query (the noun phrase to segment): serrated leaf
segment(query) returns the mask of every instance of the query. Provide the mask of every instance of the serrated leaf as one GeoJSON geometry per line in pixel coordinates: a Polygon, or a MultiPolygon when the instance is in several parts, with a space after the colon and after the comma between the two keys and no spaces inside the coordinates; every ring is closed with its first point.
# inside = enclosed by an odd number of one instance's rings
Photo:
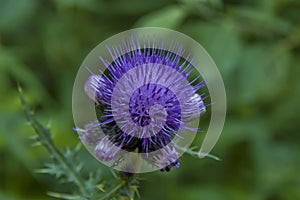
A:
{"type": "MultiPolygon", "coordinates": [[[[70,158],[70,163],[68,160],[64,155],[64,154],[59,151],[54,144],[51,135],[50,130],[42,125],[35,119],[33,114],[29,108],[27,103],[23,95],[22,89],[19,87],[19,91],[21,103],[24,111],[28,120],[31,124],[35,131],[38,135],[41,142],[46,148],[57,163],[50,163],[45,166],[49,169],[47,170],[43,170],[51,174],[55,174],[58,178],[62,177],[66,178],[67,181],[72,182],[77,185],[79,190],[84,197],[88,197],[90,195],[84,185],[84,180],[81,176],[76,169],[76,164],[72,162],[72,158],[70,158]]],[[[68,155],[73,156],[72,151],[68,150],[67,153],[68,155]]]]}

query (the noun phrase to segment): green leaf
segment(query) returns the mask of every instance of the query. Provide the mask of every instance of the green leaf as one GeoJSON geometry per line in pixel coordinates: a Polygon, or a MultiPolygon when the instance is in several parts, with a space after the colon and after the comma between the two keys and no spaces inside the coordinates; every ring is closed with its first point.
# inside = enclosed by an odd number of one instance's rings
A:
{"type": "Polygon", "coordinates": [[[142,17],[136,22],[135,27],[162,27],[166,28],[175,29],[180,25],[185,17],[185,12],[183,8],[178,6],[169,6],[157,11],[151,13],[142,17]]]}
{"type": "Polygon", "coordinates": [[[184,32],[199,42],[206,50],[210,55],[218,67],[221,73],[225,80],[230,80],[234,70],[237,66],[238,60],[241,54],[242,45],[241,39],[239,34],[237,30],[231,22],[226,20],[221,20],[220,22],[214,23],[198,22],[189,24],[183,27],[182,30],[184,32]]]}
{"type": "Polygon", "coordinates": [[[48,192],[47,194],[52,197],[59,198],[59,199],[72,200],[82,200],[82,197],[78,195],[67,194],[52,192],[48,192]]]}
{"type": "MultiPolygon", "coordinates": [[[[50,153],[56,163],[52,163],[48,165],[46,169],[39,171],[52,174],[56,174],[58,178],[63,175],[70,182],[74,182],[77,186],[80,192],[83,197],[87,197],[91,195],[91,194],[84,185],[85,181],[81,176],[76,167],[77,165],[76,163],[70,162],[70,158],[65,156],[56,147],[53,142],[51,135],[50,130],[39,123],[34,117],[33,112],[29,108],[25,99],[23,95],[22,89],[19,87],[20,98],[23,109],[29,122],[34,129],[38,136],[38,139],[50,153]]],[[[66,153],[69,155],[71,153],[66,153]]]]}

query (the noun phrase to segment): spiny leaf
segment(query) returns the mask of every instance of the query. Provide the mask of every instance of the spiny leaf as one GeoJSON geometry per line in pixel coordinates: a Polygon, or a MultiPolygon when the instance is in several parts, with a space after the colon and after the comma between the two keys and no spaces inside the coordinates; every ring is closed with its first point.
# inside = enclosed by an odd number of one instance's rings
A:
{"type": "MultiPolygon", "coordinates": [[[[78,172],[79,171],[75,168],[76,164],[71,162],[75,159],[68,158],[64,156],[64,154],[59,151],[54,144],[54,143],[51,136],[50,130],[42,125],[36,120],[35,119],[33,114],[25,100],[21,87],[18,87],[19,91],[21,103],[24,111],[26,115],[28,121],[34,129],[38,136],[38,139],[44,146],[49,152],[53,158],[58,164],[59,165],[53,164],[46,166],[49,167],[48,172],[56,174],[57,177],[64,175],[69,182],[74,182],[74,184],[76,184],[79,189],[80,193],[85,197],[87,197],[91,195],[89,191],[85,188],[84,181],[84,180],[78,172]]],[[[41,170],[43,171],[47,171],[48,170],[41,170]]]]}
{"type": "Polygon", "coordinates": [[[214,155],[210,154],[201,154],[201,152],[195,151],[191,149],[196,149],[196,147],[187,148],[181,147],[177,145],[176,144],[176,148],[180,150],[181,151],[185,152],[185,153],[195,157],[201,157],[199,158],[206,157],[211,158],[218,161],[220,161],[222,160],[218,157],[214,155]]]}
{"type": "Polygon", "coordinates": [[[82,197],[78,195],[67,194],[52,192],[48,192],[47,194],[52,197],[63,199],[70,200],[82,200],[82,197]]]}
{"type": "Polygon", "coordinates": [[[125,186],[126,182],[127,181],[122,180],[118,183],[103,195],[100,199],[101,200],[111,199],[121,188],[125,186]]]}

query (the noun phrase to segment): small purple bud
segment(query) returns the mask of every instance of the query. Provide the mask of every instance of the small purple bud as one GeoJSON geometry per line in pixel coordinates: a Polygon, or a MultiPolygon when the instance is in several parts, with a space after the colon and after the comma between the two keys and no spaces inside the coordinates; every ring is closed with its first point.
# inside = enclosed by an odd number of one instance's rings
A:
{"type": "Polygon", "coordinates": [[[79,137],[83,143],[85,143],[87,145],[94,145],[94,146],[100,141],[103,136],[103,132],[100,126],[96,123],[88,123],[90,124],[86,124],[84,128],[83,135],[82,133],[79,137]]]}
{"type": "Polygon", "coordinates": [[[151,154],[149,154],[146,158],[147,161],[152,164],[156,167],[160,168],[163,172],[164,170],[168,171],[172,168],[177,168],[181,165],[180,164],[178,160],[179,158],[179,154],[176,150],[172,145],[167,145],[169,146],[166,146],[157,153],[153,155],[151,154]]]}
{"type": "Polygon", "coordinates": [[[119,152],[120,152],[120,148],[116,146],[110,141],[108,137],[105,137],[101,139],[95,148],[95,153],[96,157],[102,161],[106,162],[108,161],[115,160],[119,157],[121,156],[119,152]]]}

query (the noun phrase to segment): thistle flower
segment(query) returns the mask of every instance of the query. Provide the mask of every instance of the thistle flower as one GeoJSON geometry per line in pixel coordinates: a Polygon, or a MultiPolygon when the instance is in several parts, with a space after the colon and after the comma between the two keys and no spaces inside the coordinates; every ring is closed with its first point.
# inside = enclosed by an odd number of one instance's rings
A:
{"type": "Polygon", "coordinates": [[[100,59],[107,69],[99,74],[91,74],[85,85],[85,93],[95,102],[96,108],[99,112],[98,121],[92,125],[86,126],[83,134],[79,137],[86,145],[95,145],[95,154],[101,161],[107,161],[118,158],[121,150],[132,152],[145,153],[145,160],[162,170],[168,171],[172,168],[179,168],[179,154],[173,146],[173,138],[181,133],[185,133],[185,130],[200,131],[190,127],[190,123],[193,119],[197,118],[206,111],[206,106],[203,101],[205,98],[197,93],[205,85],[204,81],[200,81],[201,75],[191,81],[190,75],[194,70],[193,64],[182,57],[185,50],[182,45],[171,43],[167,44],[164,40],[159,41],[148,39],[148,44],[141,45],[139,37],[131,37],[126,40],[124,39],[120,45],[107,48],[113,60],[112,64],[100,56],[100,59]],[[97,132],[99,127],[106,137],[100,138],[97,132]],[[160,150],[157,154],[148,156],[149,153],[160,150]]]}

